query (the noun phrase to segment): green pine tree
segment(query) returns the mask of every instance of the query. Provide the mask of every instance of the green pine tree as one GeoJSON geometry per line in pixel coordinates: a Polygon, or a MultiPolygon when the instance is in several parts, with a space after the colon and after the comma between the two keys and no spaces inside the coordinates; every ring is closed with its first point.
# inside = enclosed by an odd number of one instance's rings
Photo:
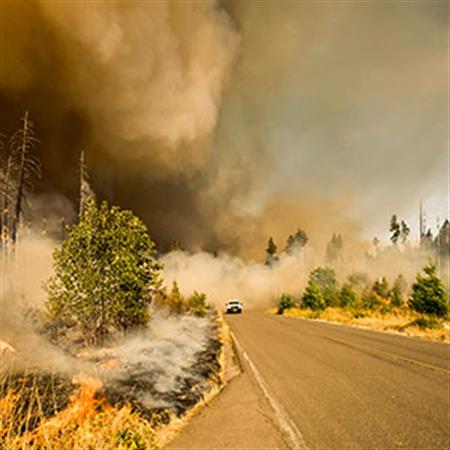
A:
{"type": "Polygon", "coordinates": [[[344,307],[346,307],[351,306],[355,304],[357,300],[357,295],[355,291],[353,289],[350,283],[344,283],[340,291],[339,292],[339,306],[344,307]]]}
{"type": "Polygon", "coordinates": [[[270,266],[279,259],[276,255],[277,251],[277,247],[272,237],[270,237],[268,241],[267,247],[266,250],[266,259],[265,264],[269,266],[270,266]]]}
{"type": "Polygon", "coordinates": [[[295,303],[293,298],[290,294],[284,293],[281,296],[279,301],[277,313],[279,314],[283,314],[285,310],[295,307],[295,303]]]}
{"type": "Polygon", "coordinates": [[[210,309],[210,307],[207,302],[207,298],[205,293],[200,293],[194,290],[194,293],[189,297],[187,301],[189,310],[189,312],[198,317],[205,317],[210,309]]]}
{"type": "Polygon", "coordinates": [[[302,298],[302,302],[303,306],[309,308],[313,310],[321,310],[325,309],[327,305],[324,297],[316,281],[312,279],[310,279],[308,284],[303,294],[302,298]]]}
{"type": "Polygon", "coordinates": [[[449,302],[442,282],[436,274],[436,267],[430,263],[424,267],[425,276],[418,274],[415,282],[412,287],[412,295],[409,302],[409,306],[417,312],[440,316],[444,316],[448,314],[449,306],[449,302]]]}
{"type": "Polygon", "coordinates": [[[399,223],[395,214],[393,214],[391,218],[389,232],[390,230],[391,234],[390,239],[393,244],[396,245],[398,241],[401,236],[401,226],[399,223]]]}
{"type": "Polygon", "coordinates": [[[326,306],[337,306],[338,300],[338,285],[335,272],[334,270],[328,267],[319,267],[310,273],[309,279],[315,283],[326,303],[326,306]]]}
{"type": "Polygon", "coordinates": [[[406,282],[402,274],[401,274],[395,279],[391,293],[390,295],[391,299],[391,304],[395,307],[399,307],[403,305],[405,300],[405,296],[407,285],[406,287],[406,282]]]}

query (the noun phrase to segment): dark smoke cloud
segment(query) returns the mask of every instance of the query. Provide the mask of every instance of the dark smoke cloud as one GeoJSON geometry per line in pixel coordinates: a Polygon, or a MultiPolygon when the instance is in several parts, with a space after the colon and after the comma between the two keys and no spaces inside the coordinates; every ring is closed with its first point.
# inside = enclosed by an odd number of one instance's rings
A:
{"type": "Polygon", "coordinates": [[[146,219],[158,237],[164,240],[183,239],[187,245],[200,245],[213,238],[214,234],[203,213],[198,210],[196,181],[207,159],[210,139],[217,123],[220,105],[239,47],[239,35],[232,20],[225,11],[213,2],[176,3],[168,2],[130,3],[110,2],[39,2],[2,2],[2,32],[1,129],[9,133],[17,126],[22,109],[30,109],[43,144],[39,149],[44,168],[43,178],[37,190],[57,191],[75,200],[77,195],[77,160],[80,147],[85,148],[94,186],[100,196],[134,209],[146,219]]]}
{"type": "Polygon", "coordinates": [[[437,194],[441,203],[446,194],[447,158],[447,6],[441,2],[324,4],[281,2],[46,2],[1,2],[2,26],[0,129],[8,134],[16,128],[21,111],[29,108],[43,143],[39,149],[44,168],[43,179],[37,186],[38,192],[59,193],[75,202],[78,188],[76,167],[79,149],[85,147],[94,187],[99,197],[133,209],[144,218],[163,247],[175,238],[191,249],[228,249],[252,257],[259,256],[269,234],[281,241],[299,225],[322,243],[334,230],[358,236],[363,228],[372,232],[395,210],[413,220],[412,212],[420,198],[437,194]]]}

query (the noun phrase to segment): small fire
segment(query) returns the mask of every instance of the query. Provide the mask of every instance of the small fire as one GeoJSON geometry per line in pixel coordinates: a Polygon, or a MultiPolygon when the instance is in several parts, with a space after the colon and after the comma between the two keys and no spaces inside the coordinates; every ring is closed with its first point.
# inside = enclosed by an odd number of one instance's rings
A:
{"type": "Polygon", "coordinates": [[[103,387],[102,383],[99,379],[88,376],[86,374],[80,373],[73,378],[73,382],[80,385],[80,388],[71,396],[69,406],[64,410],[44,423],[43,425],[46,429],[47,433],[57,433],[59,430],[76,425],[80,425],[85,421],[91,418],[98,413],[100,409],[104,410],[106,407],[102,399],[96,398],[96,393],[103,387]]]}

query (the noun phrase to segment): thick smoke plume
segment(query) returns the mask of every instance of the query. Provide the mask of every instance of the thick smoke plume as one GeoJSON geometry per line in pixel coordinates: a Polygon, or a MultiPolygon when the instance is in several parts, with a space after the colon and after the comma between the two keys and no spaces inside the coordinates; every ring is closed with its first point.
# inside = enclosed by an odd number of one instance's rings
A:
{"type": "Polygon", "coordinates": [[[164,251],[172,240],[179,239],[189,250],[223,250],[253,258],[261,258],[260,247],[272,233],[279,240],[299,226],[311,234],[329,237],[333,231],[370,239],[383,228],[394,211],[406,218],[415,232],[419,198],[430,199],[432,227],[437,213],[443,219],[447,193],[447,10],[442,1],[413,4],[350,4],[211,1],[194,2],[131,2],[101,1],[89,2],[21,1],[1,3],[0,131],[11,134],[22,111],[29,108],[42,144],[39,149],[44,171],[37,191],[58,192],[75,201],[78,191],[76,168],[80,148],[85,149],[95,191],[102,197],[134,210],[145,220],[164,251]]]}
{"type": "Polygon", "coordinates": [[[70,99],[86,113],[95,127],[95,140],[109,149],[116,158],[147,159],[163,167],[166,174],[182,173],[203,164],[207,141],[216,125],[220,103],[236,54],[239,38],[229,17],[212,2],[179,3],[166,1],[128,4],[117,2],[73,3],[69,5],[56,2],[42,1],[42,9],[66,47],[67,67],[71,69],[69,92],[70,99]],[[165,150],[151,151],[158,146],[165,150]]]}

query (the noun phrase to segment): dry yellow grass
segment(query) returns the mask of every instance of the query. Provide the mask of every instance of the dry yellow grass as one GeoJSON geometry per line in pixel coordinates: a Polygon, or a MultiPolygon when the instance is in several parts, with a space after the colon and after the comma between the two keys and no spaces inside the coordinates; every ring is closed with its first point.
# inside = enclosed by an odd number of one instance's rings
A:
{"type": "Polygon", "coordinates": [[[70,449],[81,450],[97,449],[102,450],[125,449],[157,449],[155,431],[150,427],[149,423],[137,414],[132,412],[130,407],[126,406],[119,409],[109,406],[101,399],[96,398],[96,392],[102,384],[97,380],[85,377],[80,380],[81,386],[71,398],[68,406],[53,417],[41,419],[37,427],[30,431],[23,433],[18,433],[14,426],[15,418],[13,413],[15,403],[25,401],[20,395],[11,390],[0,401],[0,446],[9,450],[29,450],[33,449],[60,450],[70,449]]]}
{"type": "MultiPolygon", "coordinates": [[[[7,384],[0,399],[0,449],[17,450],[63,450],[67,449],[82,450],[112,450],[116,449],[155,450],[165,446],[183,428],[192,416],[198,413],[221,389],[230,377],[224,372],[227,364],[224,348],[229,346],[229,332],[223,320],[219,320],[220,336],[223,345],[220,357],[220,384],[211,379],[211,388],[202,401],[180,418],[173,416],[163,423],[155,416],[149,421],[133,411],[129,405],[119,408],[109,405],[99,393],[102,387],[101,381],[81,374],[74,379],[80,386],[71,397],[66,407],[50,417],[46,417],[41,404],[43,399],[38,390],[34,388],[36,384],[42,383],[42,379],[29,374],[27,378],[32,378],[31,387],[25,388],[25,383],[18,381],[15,385],[7,384]],[[37,426],[30,425],[33,421],[37,426]]],[[[58,395],[55,390],[45,395],[58,395]]]]}
{"type": "MultiPolygon", "coordinates": [[[[388,313],[367,310],[361,311],[356,314],[351,309],[337,308],[328,308],[323,311],[313,311],[309,309],[292,308],[284,312],[284,316],[306,319],[317,319],[352,326],[376,330],[381,331],[397,333],[450,343],[450,320],[444,320],[441,328],[421,328],[413,323],[422,316],[406,308],[400,308],[388,313]]],[[[276,314],[276,308],[269,311],[276,314]]]]}

